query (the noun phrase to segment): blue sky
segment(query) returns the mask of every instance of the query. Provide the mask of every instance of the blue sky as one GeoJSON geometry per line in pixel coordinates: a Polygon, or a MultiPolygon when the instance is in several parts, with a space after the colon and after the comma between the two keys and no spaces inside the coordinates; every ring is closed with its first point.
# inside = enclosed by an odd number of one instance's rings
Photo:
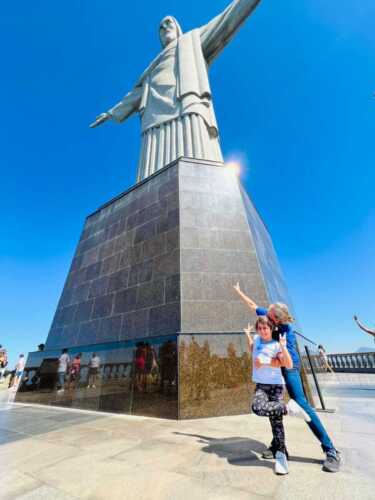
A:
{"type": "MultiPolygon", "coordinates": [[[[375,213],[374,200],[375,170],[375,31],[373,27],[375,4],[372,0],[293,0],[273,2],[265,0],[211,68],[211,82],[225,157],[240,156],[246,164],[242,180],[271,232],[300,322],[307,336],[324,344],[331,351],[349,351],[374,344],[351,321],[354,312],[370,325],[375,323],[374,284],[375,213]]],[[[158,23],[165,14],[175,14],[185,30],[199,26],[224,9],[229,1],[191,1],[126,2],[122,0],[70,0],[62,2],[20,0],[3,4],[0,22],[0,43],[2,47],[2,76],[0,83],[2,102],[0,145],[1,150],[0,317],[0,342],[9,348],[13,362],[19,352],[34,350],[36,345],[45,340],[86,214],[134,183],[139,146],[139,121],[136,117],[121,126],[111,123],[93,131],[87,127],[96,115],[112,106],[132,85],[146,65],[159,50],[158,23]]]]}

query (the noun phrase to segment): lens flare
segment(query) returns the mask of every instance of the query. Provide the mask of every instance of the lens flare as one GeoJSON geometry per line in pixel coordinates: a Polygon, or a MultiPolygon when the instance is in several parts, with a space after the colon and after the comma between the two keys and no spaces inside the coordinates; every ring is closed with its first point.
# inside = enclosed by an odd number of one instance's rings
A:
{"type": "Polygon", "coordinates": [[[230,171],[233,175],[237,176],[240,176],[241,172],[241,164],[238,162],[234,161],[230,161],[226,163],[225,162],[225,166],[228,170],[229,173],[230,171]]]}

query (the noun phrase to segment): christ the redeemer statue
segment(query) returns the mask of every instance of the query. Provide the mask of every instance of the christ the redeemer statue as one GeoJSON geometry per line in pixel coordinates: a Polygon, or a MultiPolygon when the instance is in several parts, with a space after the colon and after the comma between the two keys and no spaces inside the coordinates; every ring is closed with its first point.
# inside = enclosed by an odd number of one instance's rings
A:
{"type": "Polygon", "coordinates": [[[219,15],[203,26],[183,34],[180,25],[174,17],[168,15],[160,23],[160,38],[163,49],[144,72],[132,90],[116,105],[108,111],[99,115],[91,127],[95,127],[111,119],[121,123],[137,111],[141,116],[142,144],[137,176],[137,180],[141,181],[179,157],[185,157],[223,162],[207,69],[253,11],[261,0],[235,0],[219,15]]]}

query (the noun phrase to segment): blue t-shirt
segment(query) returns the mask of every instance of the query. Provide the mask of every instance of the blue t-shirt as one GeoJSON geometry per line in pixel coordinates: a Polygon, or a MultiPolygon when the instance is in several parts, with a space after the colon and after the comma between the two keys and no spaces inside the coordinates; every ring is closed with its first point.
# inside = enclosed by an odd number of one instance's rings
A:
{"type": "MultiPolygon", "coordinates": [[[[275,326],[274,332],[276,335],[274,340],[279,340],[279,335],[283,335],[286,334],[287,348],[289,352],[293,362],[293,368],[300,369],[301,365],[297,347],[297,342],[295,334],[292,329],[290,324],[280,324],[275,326]]],[[[266,308],[262,308],[258,307],[256,310],[256,314],[259,316],[267,316],[268,311],[266,308]]]]}

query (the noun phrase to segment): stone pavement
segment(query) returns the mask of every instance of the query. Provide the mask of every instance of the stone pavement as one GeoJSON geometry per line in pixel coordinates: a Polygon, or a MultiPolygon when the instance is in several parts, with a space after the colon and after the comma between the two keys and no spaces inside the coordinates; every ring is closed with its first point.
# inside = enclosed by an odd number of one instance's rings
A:
{"type": "MultiPolygon", "coordinates": [[[[0,499],[5,500],[63,499],[180,500],[262,499],[293,500],[323,499],[338,500],[375,500],[375,453],[374,449],[375,423],[375,390],[338,391],[332,386],[328,391],[327,406],[339,408],[337,413],[320,415],[343,455],[344,465],[339,475],[321,472],[322,454],[316,440],[303,421],[285,418],[288,448],[291,454],[290,475],[283,477],[273,474],[273,462],[261,460],[260,454],[271,437],[268,420],[253,415],[184,421],[179,422],[137,417],[108,415],[43,407],[0,404],[0,499]]],[[[6,391],[1,391],[2,397],[6,398],[6,391]]]]}

